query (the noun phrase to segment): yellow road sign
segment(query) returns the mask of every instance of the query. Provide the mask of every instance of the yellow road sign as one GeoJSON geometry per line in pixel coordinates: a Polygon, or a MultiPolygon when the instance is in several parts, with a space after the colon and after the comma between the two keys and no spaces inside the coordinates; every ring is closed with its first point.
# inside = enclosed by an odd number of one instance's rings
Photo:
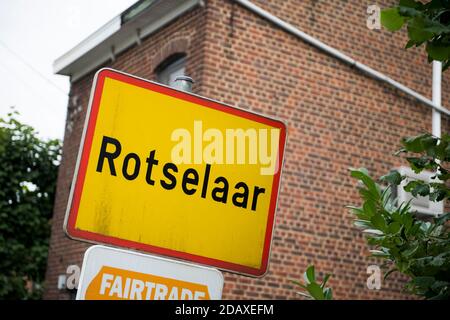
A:
{"type": "Polygon", "coordinates": [[[249,275],[262,276],[267,270],[286,133],[285,126],[282,122],[138,78],[109,69],[101,69],[95,78],[66,215],[65,230],[71,238],[135,249],[195,262],[249,275]]]}

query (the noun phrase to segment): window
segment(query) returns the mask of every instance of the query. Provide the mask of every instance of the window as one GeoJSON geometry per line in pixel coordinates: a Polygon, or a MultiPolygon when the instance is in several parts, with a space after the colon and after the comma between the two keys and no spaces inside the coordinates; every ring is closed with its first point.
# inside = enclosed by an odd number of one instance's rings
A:
{"type": "Polygon", "coordinates": [[[173,86],[176,78],[185,74],[185,68],[186,56],[183,54],[177,54],[167,59],[162,63],[160,65],[156,70],[157,76],[157,80],[158,82],[169,86],[173,86]]]}
{"type": "Polygon", "coordinates": [[[443,201],[437,202],[430,201],[428,196],[426,197],[420,196],[414,197],[409,193],[404,190],[404,186],[411,180],[420,180],[428,182],[438,182],[438,180],[431,179],[435,174],[431,172],[424,171],[419,174],[414,173],[409,167],[401,167],[397,169],[401,175],[407,176],[407,179],[403,180],[402,183],[394,188],[393,196],[397,198],[399,203],[411,201],[410,205],[412,210],[417,212],[420,216],[437,216],[443,213],[444,207],[443,201]]]}

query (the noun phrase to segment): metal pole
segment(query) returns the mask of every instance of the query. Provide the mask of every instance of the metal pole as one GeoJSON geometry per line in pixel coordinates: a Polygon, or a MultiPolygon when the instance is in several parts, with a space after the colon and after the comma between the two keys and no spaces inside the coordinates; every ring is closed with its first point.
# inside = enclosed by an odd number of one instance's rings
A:
{"type": "Polygon", "coordinates": [[[192,78],[188,76],[179,76],[175,79],[173,87],[176,89],[187,92],[192,92],[192,86],[194,82],[192,78]]]}

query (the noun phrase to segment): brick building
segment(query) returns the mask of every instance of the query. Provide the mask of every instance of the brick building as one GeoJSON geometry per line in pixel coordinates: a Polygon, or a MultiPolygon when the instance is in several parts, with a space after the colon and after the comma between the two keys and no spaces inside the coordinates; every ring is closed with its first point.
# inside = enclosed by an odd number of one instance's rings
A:
{"type": "MultiPolygon", "coordinates": [[[[234,0],[186,0],[144,1],[131,7],[55,62],[56,72],[72,77],[62,161],[59,173],[46,280],[45,298],[66,299],[72,297],[69,291],[58,288],[58,276],[66,274],[67,265],[81,265],[82,254],[89,245],[70,240],[63,233],[63,222],[92,82],[96,69],[106,66],[145,78],[170,84],[176,75],[187,74],[195,80],[193,91],[197,94],[243,108],[278,117],[288,123],[288,141],[273,238],[269,272],[264,278],[254,279],[225,272],[224,299],[282,299],[298,297],[288,279],[299,278],[308,264],[314,263],[317,270],[334,273],[330,283],[337,299],[397,299],[406,297],[401,291],[401,281],[395,277],[383,284],[381,290],[369,290],[366,286],[366,267],[374,262],[367,257],[368,250],[360,231],[352,227],[352,219],[344,205],[360,203],[355,181],[349,177],[348,167],[366,167],[378,177],[403,163],[391,153],[398,148],[401,138],[424,130],[431,131],[431,107],[326,52],[234,0]]],[[[368,7],[376,1],[344,0],[335,1],[251,0],[253,4],[350,57],[396,80],[424,96],[431,97],[432,69],[422,49],[401,49],[407,39],[404,32],[392,34],[383,30],[369,30],[366,25],[368,7]]],[[[450,106],[450,72],[442,80],[442,105],[450,106]]],[[[442,115],[442,129],[448,131],[450,117],[442,115]]],[[[397,2],[384,0],[374,3],[384,7],[397,2]]]]}

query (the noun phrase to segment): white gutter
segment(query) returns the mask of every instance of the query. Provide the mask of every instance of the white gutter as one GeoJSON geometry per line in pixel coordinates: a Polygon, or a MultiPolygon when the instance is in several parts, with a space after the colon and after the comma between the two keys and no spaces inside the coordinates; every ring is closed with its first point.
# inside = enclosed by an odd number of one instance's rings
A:
{"type": "Polygon", "coordinates": [[[422,95],[402,84],[379,72],[362,63],[355,60],[334,48],[307,34],[290,24],[273,15],[260,7],[247,0],[233,0],[237,3],[246,8],[284,30],[292,34],[319,49],[359,70],[373,78],[389,84],[399,90],[413,97],[417,100],[432,108],[434,112],[450,115],[450,111],[443,107],[438,103],[434,102],[422,95]]]}
{"type": "MultiPolygon", "coordinates": [[[[441,105],[441,91],[442,69],[442,63],[438,61],[433,61],[433,68],[432,91],[432,98],[433,102],[437,105],[441,105]]],[[[441,138],[441,114],[433,108],[432,117],[432,134],[437,137],[441,138]]]]}

